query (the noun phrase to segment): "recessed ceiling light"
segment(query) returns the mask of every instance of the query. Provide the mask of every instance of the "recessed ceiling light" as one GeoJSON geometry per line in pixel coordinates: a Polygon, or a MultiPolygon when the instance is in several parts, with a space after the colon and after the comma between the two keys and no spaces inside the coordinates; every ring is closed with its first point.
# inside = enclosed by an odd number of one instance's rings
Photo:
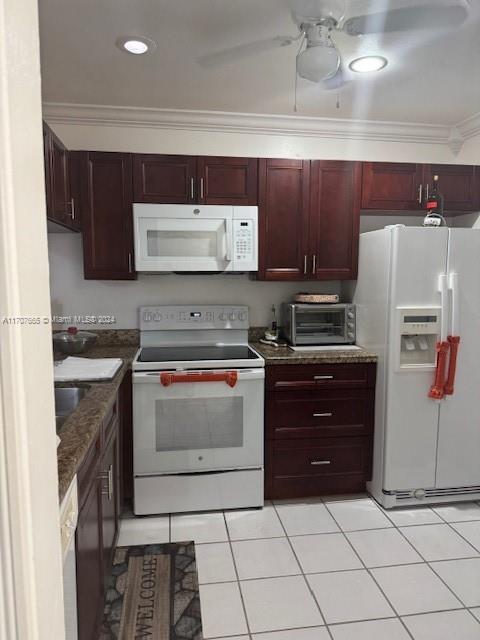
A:
{"type": "Polygon", "coordinates": [[[378,71],[384,68],[388,63],[387,59],[382,56],[364,56],[354,60],[349,64],[349,68],[354,72],[363,73],[378,71]]]}
{"type": "Polygon", "coordinates": [[[117,39],[116,44],[121,51],[136,55],[141,55],[156,49],[156,43],[151,39],[140,36],[125,36],[117,39]]]}

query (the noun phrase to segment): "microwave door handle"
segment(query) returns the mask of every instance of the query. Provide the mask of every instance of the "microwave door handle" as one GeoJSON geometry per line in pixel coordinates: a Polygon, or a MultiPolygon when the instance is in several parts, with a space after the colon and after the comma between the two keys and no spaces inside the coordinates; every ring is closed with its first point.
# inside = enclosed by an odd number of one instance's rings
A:
{"type": "Polygon", "coordinates": [[[233,234],[233,221],[230,219],[225,219],[225,245],[226,243],[225,252],[225,256],[219,256],[220,259],[224,259],[228,262],[232,262],[232,253],[234,241],[233,234]]]}

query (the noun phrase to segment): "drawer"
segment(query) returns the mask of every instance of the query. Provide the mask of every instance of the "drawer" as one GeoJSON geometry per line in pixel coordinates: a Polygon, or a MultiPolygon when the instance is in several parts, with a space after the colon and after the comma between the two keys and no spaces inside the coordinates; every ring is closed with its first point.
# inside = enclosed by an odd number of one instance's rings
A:
{"type": "Polygon", "coordinates": [[[271,499],[298,498],[343,493],[355,493],[365,491],[366,481],[370,478],[372,442],[371,438],[323,438],[315,439],[272,441],[267,444],[266,475],[266,497],[271,499]]]}
{"type": "Polygon", "coordinates": [[[314,440],[294,441],[293,447],[291,441],[279,441],[275,443],[273,450],[273,477],[306,476],[326,476],[353,474],[365,474],[369,471],[371,442],[371,438],[324,438],[314,440]]]}
{"type": "Polygon", "coordinates": [[[374,391],[367,389],[357,389],[337,390],[275,392],[267,392],[266,405],[267,438],[313,438],[340,435],[345,436],[368,435],[373,431],[374,409],[374,391]]]}
{"type": "Polygon", "coordinates": [[[288,391],[306,389],[337,388],[344,388],[357,387],[361,388],[374,387],[376,363],[361,364],[287,365],[275,365],[266,367],[266,389],[276,391],[288,391]]]}
{"type": "Polygon", "coordinates": [[[104,447],[108,441],[109,441],[113,432],[118,424],[118,394],[113,404],[103,421],[102,426],[102,441],[104,447]]]}

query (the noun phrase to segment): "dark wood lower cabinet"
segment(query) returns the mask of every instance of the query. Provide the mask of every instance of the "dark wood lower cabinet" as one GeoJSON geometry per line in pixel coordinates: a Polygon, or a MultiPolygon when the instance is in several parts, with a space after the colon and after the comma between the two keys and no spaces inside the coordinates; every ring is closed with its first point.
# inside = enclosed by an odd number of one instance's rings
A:
{"type": "Polygon", "coordinates": [[[120,481],[120,453],[119,448],[120,418],[118,411],[122,405],[117,400],[107,415],[96,440],[85,457],[84,461],[77,474],[79,498],[79,513],[76,534],[77,602],[78,618],[78,640],[97,640],[104,607],[106,586],[111,564],[117,541],[120,511],[119,493],[120,481]]]}
{"type": "MultiPolygon", "coordinates": [[[[77,602],[78,623],[78,640],[92,640],[96,639],[103,609],[103,566],[101,528],[101,503],[102,499],[100,481],[93,479],[85,501],[80,510],[76,533],[77,602]]],[[[94,467],[95,473],[98,471],[98,467],[94,467]]]]}
{"type": "Polygon", "coordinates": [[[266,454],[265,465],[267,498],[290,498],[328,494],[363,491],[371,473],[374,415],[375,363],[308,365],[282,365],[266,366],[266,454]]]}

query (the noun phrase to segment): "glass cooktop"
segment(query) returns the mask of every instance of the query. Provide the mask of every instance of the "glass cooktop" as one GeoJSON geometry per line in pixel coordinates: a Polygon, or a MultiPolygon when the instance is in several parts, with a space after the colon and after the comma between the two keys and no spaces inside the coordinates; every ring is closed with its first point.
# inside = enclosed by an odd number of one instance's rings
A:
{"type": "Polygon", "coordinates": [[[207,345],[201,346],[185,346],[163,347],[143,347],[138,357],[139,362],[201,361],[238,360],[254,360],[260,357],[246,345],[227,345],[223,346],[207,345]]]}

